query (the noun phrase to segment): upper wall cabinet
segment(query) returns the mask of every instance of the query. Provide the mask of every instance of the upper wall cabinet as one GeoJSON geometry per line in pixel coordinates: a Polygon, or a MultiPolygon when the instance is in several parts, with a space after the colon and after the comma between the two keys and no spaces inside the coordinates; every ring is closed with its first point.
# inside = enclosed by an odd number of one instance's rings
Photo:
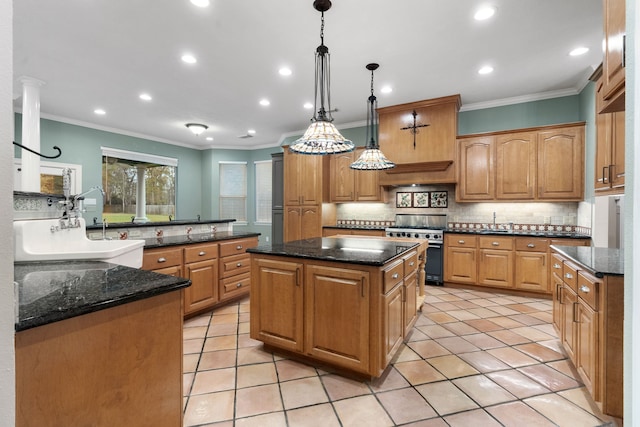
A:
{"type": "Polygon", "coordinates": [[[504,131],[487,134],[460,136],[458,142],[458,155],[459,173],[456,200],[460,202],[481,201],[540,201],[545,200],[568,201],[583,200],[584,184],[584,122],[565,125],[558,125],[514,131],[504,131]]]}
{"type": "Polygon", "coordinates": [[[377,109],[379,116],[379,146],[387,157],[397,165],[394,169],[380,172],[380,185],[402,185],[418,183],[452,183],[456,182],[455,153],[455,144],[457,132],[457,115],[462,101],[459,95],[445,97],[377,109]]]}
{"type": "Polygon", "coordinates": [[[625,31],[625,0],[603,0],[604,30],[603,90],[601,91],[602,101],[599,112],[604,113],[623,111],[625,110],[625,43],[626,36],[625,31]]]}
{"type": "Polygon", "coordinates": [[[317,205],[322,203],[325,196],[323,193],[323,173],[325,160],[323,156],[307,155],[292,153],[285,148],[284,155],[284,179],[285,183],[284,188],[285,205],[293,206],[298,205],[317,205]]]}
{"type": "Polygon", "coordinates": [[[379,183],[379,172],[376,170],[354,170],[349,167],[363,152],[364,148],[359,148],[352,152],[336,154],[330,156],[330,172],[331,176],[330,191],[330,201],[338,203],[344,202],[365,201],[382,201],[382,194],[381,187],[379,183]]]}

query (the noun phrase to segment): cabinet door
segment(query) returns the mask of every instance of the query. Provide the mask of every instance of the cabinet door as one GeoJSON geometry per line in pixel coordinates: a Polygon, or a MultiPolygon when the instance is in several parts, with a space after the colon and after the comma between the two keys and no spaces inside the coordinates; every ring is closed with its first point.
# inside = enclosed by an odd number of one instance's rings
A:
{"type": "Polygon", "coordinates": [[[323,156],[296,154],[285,150],[284,161],[285,197],[285,205],[322,204],[323,156]]]}
{"type": "Polygon", "coordinates": [[[538,132],[538,171],[537,175],[538,187],[538,199],[560,199],[583,200],[584,172],[584,127],[571,127],[538,132]]]}
{"type": "Polygon", "coordinates": [[[598,313],[579,299],[577,306],[577,337],[578,345],[576,353],[576,367],[587,389],[596,401],[601,401],[601,396],[599,396],[598,371],[599,350],[598,341],[598,313]]]}
{"type": "Polygon", "coordinates": [[[478,274],[478,282],[480,285],[500,287],[513,287],[513,251],[507,250],[480,249],[479,253],[478,274]]]}
{"type": "Polygon", "coordinates": [[[303,264],[252,257],[251,279],[252,287],[250,294],[251,304],[250,318],[251,338],[289,350],[298,352],[302,352],[304,343],[303,338],[303,264]]]}
{"type": "Polygon", "coordinates": [[[301,239],[302,219],[302,208],[298,207],[286,207],[284,213],[284,242],[288,242],[301,239]]]}
{"type": "Polygon", "coordinates": [[[390,363],[397,350],[403,342],[404,330],[403,305],[403,286],[402,284],[395,287],[384,296],[383,318],[383,346],[382,359],[384,367],[390,363]]]}
{"type": "Polygon", "coordinates": [[[185,314],[187,314],[210,307],[218,301],[218,288],[217,284],[218,276],[218,261],[215,259],[185,264],[185,271],[187,276],[191,281],[191,286],[185,288],[184,299],[185,314]]]}
{"type": "Polygon", "coordinates": [[[496,136],[496,199],[511,199],[526,200],[535,198],[536,174],[536,132],[522,132],[496,136]]]}
{"type": "Polygon", "coordinates": [[[463,283],[476,284],[477,275],[476,258],[476,248],[454,247],[447,247],[445,261],[445,281],[463,283]]]}
{"type": "Polygon", "coordinates": [[[577,309],[577,295],[570,287],[565,284],[563,287],[561,295],[562,315],[562,341],[563,347],[569,357],[575,364],[576,358],[577,330],[575,318],[577,309]]]}
{"type": "Polygon", "coordinates": [[[331,176],[330,195],[331,202],[347,202],[355,200],[355,171],[349,168],[354,159],[354,155],[352,151],[348,153],[342,153],[331,156],[330,163],[331,176]]]}
{"type": "Polygon", "coordinates": [[[625,184],[625,111],[620,112],[612,113],[612,126],[611,149],[612,166],[611,167],[611,188],[623,188],[625,184]]]}
{"type": "Polygon", "coordinates": [[[382,189],[379,183],[379,171],[375,170],[354,170],[355,180],[355,197],[356,201],[383,201],[382,189]]]}
{"type": "Polygon", "coordinates": [[[625,0],[604,0],[603,4],[604,26],[604,47],[603,74],[604,83],[603,94],[604,99],[607,105],[606,112],[619,111],[624,111],[625,71],[624,57],[625,41],[625,0]]]}
{"type": "Polygon", "coordinates": [[[306,206],[301,208],[301,222],[300,239],[308,239],[322,236],[322,229],[321,208],[317,206],[306,206]]]}
{"type": "Polygon", "coordinates": [[[369,315],[370,285],[368,272],[339,268],[311,265],[307,265],[305,275],[305,353],[321,360],[361,372],[369,372],[369,315]]]}
{"type": "Polygon", "coordinates": [[[562,301],[563,283],[560,275],[554,274],[552,276],[553,297],[552,304],[553,302],[552,308],[553,324],[558,334],[559,339],[563,342],[564,338],[563,329],[563,308],[562,301]]]}
{"type": "Polygon", "coordinates": [[[151,270],[157,273],[173,276],[178,277],[182,277],[182,270],[181,266],[173,266],[169,267],[166,267],[166,268],[151,270]]]}
{"type": "Polygon", "coordinates": [[[417,271],[415,271],[404,279],[404,296],[403,294],[404,301],[403,308],[404,318],[404,330],[403,337],[407,337],[417,320],[417,301],[418,279],[417,271]]]}
{"type": "Polygon", "coordinates": [[[547,252],[541,252],[517,251],[515,257],[516,257],[515,268],[515,288],[539,292],[549,293],[547,262],[547,252]]]}
{"type": "Polygon", "coordinates": [[[461,201],[476,200],[491,200],[495,198],[494,146],[493,142],[494,138],[490,136],[467,139],[463,139],[458,142],[459,146],[458,156],[459,174],[458,185],[456,193],[456,197],[461,201]]]}

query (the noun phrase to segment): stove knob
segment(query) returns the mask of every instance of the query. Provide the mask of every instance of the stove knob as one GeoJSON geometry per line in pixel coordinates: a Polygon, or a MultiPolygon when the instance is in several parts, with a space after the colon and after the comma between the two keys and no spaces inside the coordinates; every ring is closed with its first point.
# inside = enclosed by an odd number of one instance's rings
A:
{"type": "Polygon", "coordinates": [[[419,238],[419,234],[417,233],[415,233],[414,236],[415,238],[419,238]]]}

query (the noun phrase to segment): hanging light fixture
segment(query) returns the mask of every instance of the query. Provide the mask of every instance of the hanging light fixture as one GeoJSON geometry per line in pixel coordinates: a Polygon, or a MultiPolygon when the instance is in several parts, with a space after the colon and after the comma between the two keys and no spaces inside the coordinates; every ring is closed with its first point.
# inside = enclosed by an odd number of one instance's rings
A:
{"type": "Polygon", "coordinates": [[[188,123],[184,125],[191,131],[191,132],[197,136],[201,134],[203,132],[208,129],[208,126],[204,125],[205,124],[193,123],[188,123]]]}
{"type": "Polygon", "coordinates": [[[366,140],[365,149],[361,155],[355,162],[350,165],[350,169],[363,170],[382,170],[394,168],[395,164],[386,158],[379,148],[376,138],[377,134],[377,99],[374,95],[373,82],[373,77],[374,71],[380,66],[375,63],[371,63],[365,66],[371,73],[371,94],[368,99],[367,121],[366,140]]]}
{"type": "Polygon", "coordinates": [[[343,137],[332,123],[333,119],[331,115],[329,55],[328,47],[324,45],[324,12],[331,8],[331,0],[316,0],[312,3],[315,9],[321,12],[321,30],[320,34],[321,44],[317,47],[315,57],[315,81],[314,104],[314,115],[308,128],[302,137],[297,140],[289,149],[296,153],[321,155],[353,151],[355,147],[353,142],[343,137]],[[327,104],[325,109],[325,100],[327,104]]]}

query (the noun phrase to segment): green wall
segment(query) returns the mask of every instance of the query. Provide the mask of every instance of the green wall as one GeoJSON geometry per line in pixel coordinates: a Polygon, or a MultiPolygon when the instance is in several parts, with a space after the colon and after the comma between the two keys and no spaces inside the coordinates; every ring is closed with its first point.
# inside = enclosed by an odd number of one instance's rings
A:
{"type": "Polygon", "coordinates": [[[595,99],[595,83],[590,82],[582,91],[579,95],[579,106],[580,120],[586,122],[585,137],[585,201],[590,201],[594,198],[595,166],[596,144],[596,129],[595,116],[596,112],[595,99]]]}

